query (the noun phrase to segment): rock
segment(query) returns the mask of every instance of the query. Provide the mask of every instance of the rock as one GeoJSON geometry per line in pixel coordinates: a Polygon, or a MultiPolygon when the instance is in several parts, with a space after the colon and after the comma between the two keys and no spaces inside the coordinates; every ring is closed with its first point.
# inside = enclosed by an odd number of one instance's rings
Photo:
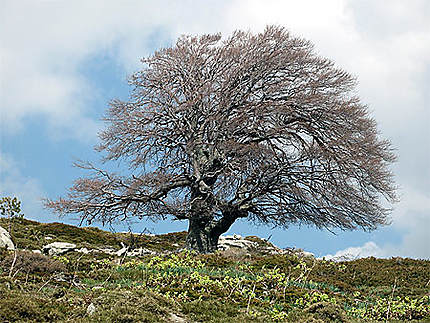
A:
{"type": "Polygon", "coordinates": [[[7,249],[11,250],[15,250],[15,247],[12,240],[11,239],[9,232],[2,227],[0,225],[0,248],[4,248],[7,247],[7,249]]]}
{"type": "Polygon", "coordinates": [[[127,253],[128,249],[128,247],[124,247],[122,248],[116,252],[116,254],[119,258],[120,257],[127,253]]]}
{"type": "Polygon", "coordinates": [[[256,248],[257,244],[257,243],[247,240],[243,238],[239,235],[234,235],[232,236],[220,236],[219,238],[218,245],[218,249],[221,250],[226,250],[232,248],[238,248],[248,250],[255,248],[256,248]]]}
{"type": "Polygon", "coordinates": [[[112,248],[99,248],[95,250],[97,251],[96,252],[104,253],[110,255],[116,255],[117,252],[118,251],[112,248]]]}
{"type": "Polygon", "coordinates": [[[91,250],[86,249],[88,248],[82,247],[84,248],[77,249],[76,252],[87,254],[91,253],[91,250]]]}
{"type": "Polygon", "coordinates": [[[133,249],[129,251],[127,251],[127,256],[138,256],[150,255],[154,255],[158,254],[154,251],[144,248],[140,247],[142,248],[133,249]]]}
{"type": "Polygon", "coordinates": [[[72,243],[60,242],[53,242],[53,243],[43,246],[42,250],[44,254],[47,254],[51,256],[60,255],[73,250],[76,249],[76,245],[72,243]]]}
{"type": "Polygon", "coordinates": [[[96,308],[94,304],[92,303],[90,303],[87,308],[87,314],[91,316],[92,315],[96,312],[96,308]]]}
{"type": "Polygon", "coordinates": [[[295,255],[299,257],[315,257],[312,253],[305,251],[301,249],[290,248],[282,249],[276,246],[264,239],[260,239],[265,243],[259,243],[255,241],[255,237],[247,237],[249,238],[253,238],[254,242],[237,234],[229,236],[220,236],[218,243],[218,250],[227,250],[233,248],[241,249],[244,251],[257,251],[264,254],[277,255],[283,255],[287,254],[291,255],[295,255]]]}
{"type": "Polygon", "coordinates": [[[188,322],[185,319],[173,313],[170,313],[169,318],[169,322],[179,323],[188,322]]]}
{"type": "Polygon", "coordinates": [[[298,253],[299,256],[304,257],[310,257],[310,258],[314,257],[314,254],[310,252],[304,251],[300,251],[302,252],[298,253]]]}
{"type": "Polygon", "coordinates": [[[129,248],[121,242],[121,244],[122,248],[116,252],[116,254],[119,258],[120,257],[125,254],[127,254],[127,252],[129,248]]]}
{"type": "Polygon", "coordinates": [[[313,258],[315,257],[313,253],[302,250],[304,249],[290,248],[285,248],[287,249],[283,249],[284,253],[291,255],[294,255],[303,258],[303,257],[307,258],[313,258]]]}

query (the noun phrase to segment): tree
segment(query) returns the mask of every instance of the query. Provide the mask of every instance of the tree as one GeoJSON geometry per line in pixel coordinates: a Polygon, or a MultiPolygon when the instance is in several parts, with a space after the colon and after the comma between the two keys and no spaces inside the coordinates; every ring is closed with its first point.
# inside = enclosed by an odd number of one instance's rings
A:
{"type": "Polygon", "coordinates": [[[113,100],[105,118],[108,127],[99,134],[101,142],[96,149],[104,154],[103,162],[122,160],[129,166],[128,174],[121,176],[87,163],[77,163],[78,167],[90,170],[91,177],[77,179],[66,198],[45,201],[46,206],[60,213],[80,213],[82,220],[108,222],[131,217],[161,219],[172,218],[189,221],[187,247],[204,253],[216,250],[218,239],[239,218],[286,228],[293,223],[313,224],[319,228],[363,229],[370,230],[387,223],[389,210],[382,205],[381,196],[392,203],[396,198],[393,177],[388,166],[396,159],[388,141],[379,139],[375,121],[369,115],[368,110],[353,93],[356,85],[355,79],[328,59],[315,55],[311,42],[293,36],[282,27],[269,26],[260,34],[237,31],[224,41],[219,34],[196,37],[182,36],[173,47],[159,50],[149,57],[142,59],[143,68],[130,77],[129,83],[134,87],[128,101],[113,100]]]}
{"type": "Polygon", "coordinates": [[[8,232],[11,233],[12,229],[12,219],[17,218],[23,218],[24,216],[21,212],[21,201],[16,197],[3,197],[1,198],[0,199],[0,214],[4,216],[7,216],[9,221],[8,228],[8,232]]]}

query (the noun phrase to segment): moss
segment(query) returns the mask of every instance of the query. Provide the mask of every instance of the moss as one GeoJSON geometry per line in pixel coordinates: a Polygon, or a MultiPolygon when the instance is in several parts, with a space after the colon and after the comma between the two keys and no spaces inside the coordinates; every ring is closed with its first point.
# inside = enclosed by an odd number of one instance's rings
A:
{"type": "Polygon", "coordinates": [[[215,300],[203,301],[198,300],[191,302],[182,304],[182,312],[188,316],[194,321],[207,322],[235,322],[235,318],[241,314],[239,308],[233,304],[226,303],[219,301],[215,300]]]}
{"type": "Polygon", "coordinates": [[[275,268],[275,267],[283,269],[287,269],[298,264],[299,263],[299,259],[297,257],[284,255],[267,255],[269,256],[264,256],[256,257],[253,262],[253,266],[257,269],[267,268],[270,269],[275,268]]]}
{"type": "Polygon", "coordinates": [[[315,318],[323,321],[324,322],[328,321],[329,322],[347,322],[346,314],[342,308],[338,305],[327,302],[319,302],[309,306],[309,307],[305,309],[305,312],[312,313],[315,318]]]}
{"type": "Polygon", "coordinates": [[[126,291],[113,291],[109,293],[100,294],[98,297],[94,297],[91,302],[95,305],[95,313],[88,318],[89,321],[94,322],[161,322],[166,320],[169,315],[175,308],[171,303],[162,296],[146,291],[139,290],[134,292],[126,291]]]}
{"type": "MultiPolygon", "coordinates": [[[[38,223],[38,222],[22,218],[15,218],[13,219],[11,236],[16,246],[23,249],[41,249],[42,246],[49,243],[49,240],[44,239],[48,236],[53,238],[53,241],[61,241],[74,243],[80,246],[120,246],[120,241],[115,234],[98,229],[89,227],[87,228],[78,227],[61,223],[38,223]]],[[[4,225],[4,219],[0,219],[0,225],[4,225]]]]}
{"type": "Polygon", "coordinates": [[[50,322],[59,320],[65,318],[65,312],[63,306],[48,298],[38,297],[31,293],[25,293],[18,291],[10,291],[3,289],[0,291],[3,297],[0,297],[0,322],[50,322]]]}

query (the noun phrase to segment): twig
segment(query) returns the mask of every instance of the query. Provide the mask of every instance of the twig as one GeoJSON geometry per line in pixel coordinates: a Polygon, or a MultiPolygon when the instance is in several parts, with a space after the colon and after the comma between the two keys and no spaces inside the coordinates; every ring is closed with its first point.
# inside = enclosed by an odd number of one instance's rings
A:
{"type": "MultiPolygon", "coordinates": [[[[112,270],[110,274],[106,280],[101,284],[98,286],[102,287],[105,283],[107,283],[113,274],[114,271],[112,270]]],[[[122,260],[121,258],[119,264],[120,266],[123,262],[127,254],[127,252],[125,252],[122,258],[122,260]]]]}
{"type": "Polygon", "coordinates": [[[14,253],[14,258],[9,271],[9,277],[12,277],[12,273],[16,262],[17,256],[17,252],[15,248],[14,253]]]}
{"type": "Polygon", "coordinates": [[[38,293],[39,292],[52,280],[52,276],[38,289],[38,293]]]}
{"type": "Polygon", "coordinates": [[[246,314],[250,313],[249,312],[249,309],[252,296],[253,295],[255,290],[256,284],[254,284],[253,289],[249,296],[247,307],[246,314]]]}
{"type": "Polygon", "coordinates": [[[395,290],[396,289],[397,277],[395,277],[394,285],[393,285],[391,297],[389,303],[388,301],[388,306],[386,318],[386,322],[388,322],[390,310],[391,303],[393,299],[395,290]]]}
{"type": "Polygon", "coordinates": [[[83,253],[77,260],[77,262],[75,266],[75,268],[71,282],[69,289],[71,289],[74,284],[75,286],[75,282],[74,282],[77,275],[78,267],[81,259],[84,255],[83,253]]]}
{"type": "Polygon", "coordinates": [[[12,276],[12,278],[16,278],[15,277],[21,269],[22,268],[18,268],[12,276]]]}
{"type": "Polygon", "coordinates": [[[233,294],[234,290],[240,285],[241,281],[239,280],[237,284],[235,284],[237,285],[233,287],[229,295],[229,297],[233,294]]]}

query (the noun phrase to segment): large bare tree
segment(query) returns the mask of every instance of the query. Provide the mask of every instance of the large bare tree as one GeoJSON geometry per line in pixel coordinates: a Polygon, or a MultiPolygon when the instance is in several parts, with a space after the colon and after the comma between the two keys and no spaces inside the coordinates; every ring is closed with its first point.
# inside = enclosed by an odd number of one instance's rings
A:
{"type": "Polygon", "coordinates": [[[216,250],[218,239],[239,218],[282,227],[295,223],[312,224],[320,228],[362,229],[369,230],[386,223],[389,210],[382,205],[383,197],[390,202],[395,200],[395,187],[389,167],[395,158],[389,142],[379,138],[375,123],[367,109],[354,94],[356,80],[328,59],[316,55],[310,42],[293,36],[282,27],[270,26],[257,35],[236,30],[229,38],[223,39],[219,34],[196,37],[182,36],[174,47],[158,50],[150,57],[142,59],[143,67],[129,79],[133,89],[128,101],[113,100],[105,118],[108,127],[100,135],[101,143],[96,149],[104,154],[104,161],[123,160],[129,167],[123,177],[87,163],[79,163],[78,167],[89,169],[92,175],[77,180],[71,188],[67,198],[45,201],[46,206],[60,213],[79,213],[84,221],[110,222],[131,217],[161,219],[172,218],[189,221],[187,248],[206,253],[216,250]]]}

